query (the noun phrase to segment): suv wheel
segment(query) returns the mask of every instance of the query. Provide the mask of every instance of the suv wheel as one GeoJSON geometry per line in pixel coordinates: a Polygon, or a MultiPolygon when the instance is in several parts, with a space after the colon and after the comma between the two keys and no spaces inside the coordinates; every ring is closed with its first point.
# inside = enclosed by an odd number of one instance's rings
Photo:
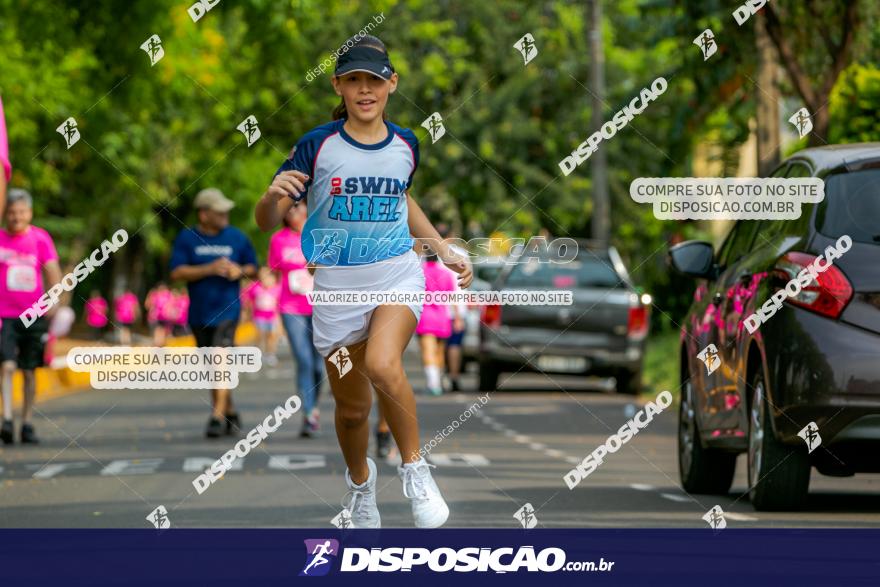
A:
{"type": "Polygon", "coordinates": [[[497,390],[500,371],[498,364],[488,359],[479,361],[479,391],[493,391],[497,390]]]}
{"type": "Polygon", "coordinates": [[[679,471],[683,489],[688,493],[705,494],[727,494],[733,481],[737,454],[703,447],[697,423],[695,395],[689,373],[683,387],[679,413],[678,448],[679,471]]]}
{"type": "Polygon", "coordinates": [[[783,444],[776,439],[773,433],[769,405],[762,373],[758,372],[751,378],[752,398],[750,409],[748,464],[749,495],[754,508],[759,511],[792,510],[801,509],[805,503],[808,493],[811,468],[807,451],[805,446],[783,444]]]}

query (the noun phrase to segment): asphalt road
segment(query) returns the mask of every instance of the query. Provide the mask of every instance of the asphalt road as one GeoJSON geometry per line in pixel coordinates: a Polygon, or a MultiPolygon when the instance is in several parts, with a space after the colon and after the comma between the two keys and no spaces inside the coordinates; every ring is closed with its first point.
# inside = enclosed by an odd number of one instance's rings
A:
{"type": "MultiPolygon", "coordinates": [[[[333,402],[325,388],[321,401],[323,436],[315,439],[299,439],[300,419],[298,413],[240,462],[241,469],[232,471],[200,495],[195,492],[191,480],[234,444],[232,437],[209,441],[202,436],[208,412],[207,391],[88,391],[40,403],[35,424],[43,442],[37,447],[0,447],[0,527],[150,527],[145,516],[163,504],[173,527],[327,527],[341,509],[344,467],[332,426],[333,402]]],[[[509,380],[477,411],[431,451],[434,474],[452,510],[448,527],[520,527],[515,512],[530,503],[540,527],[707,527],[701,516],[717,504],[725,511],[728,527],[877,527],[880,523],[880,474],[840,479],[823,477],[814,471],[808,510],[796,513],[755,513],[746,494],[744,455],[740,459],[733,491],[726,497],[685,495],[678,483],[676,452],[676,406],[671,407],[571,491],[562,476],[630,418],[637,407],[630,398],[613,395],[602,382],[519,374],[509,380]]],[[[288,354],[282,354],[281,365],[244,377],[235,397],[248,431],[294,392],[293,367],[288,354]]],[[[438,397],[418,396],[423,443],[461,416],[480,394],[470,391],[438,397]]],[[[384,527],[412,527],[412,521],[393,458],[379,465],[379,503],[384,527]]],[[[405,364],[417,389],[424,384],[416,352],[407,352],[405,364]]],[[[475,389],[475,375],[464,378],[469,390],[475,389]]]]}

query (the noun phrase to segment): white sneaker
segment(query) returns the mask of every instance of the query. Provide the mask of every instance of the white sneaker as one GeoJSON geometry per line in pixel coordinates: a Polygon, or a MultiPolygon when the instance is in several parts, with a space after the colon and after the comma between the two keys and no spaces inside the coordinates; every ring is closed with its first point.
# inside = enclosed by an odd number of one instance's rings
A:
{"type": "Polygon", "coordinates": [[[368,479],[360,485],[355,485],[352,481],[347,468],[345,477],[349,490],[341,504],[350,512],[353,528],[381,528],[381,519],[376,503],[376,491],[377,469],[373,459],[367,458],[369,473],[368,479]]]}
{"type": "Polygon", "coordinates": [[[442,526],[449,517],[449,509],[431,475],[430,468],[435,466],[427,463],[423,458],[414,463],[408,463],[398,467],[399,475],[403,483],[403,495],[412,501],[412,510],[416,528],[436,528],[442,526]]]}

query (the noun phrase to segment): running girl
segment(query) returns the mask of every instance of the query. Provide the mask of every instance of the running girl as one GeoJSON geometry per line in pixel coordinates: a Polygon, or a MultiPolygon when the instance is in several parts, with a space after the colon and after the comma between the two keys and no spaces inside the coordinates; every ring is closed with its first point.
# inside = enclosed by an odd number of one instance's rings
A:
{"type": "Polygon", "coordinates": [[[108,303],[100,294],[98,290],[91,290],[90,297],[86,302],[84,308],[86,317],[86,321],[91,330],[93,340],[100,340],[108,323],[108,303]]]}
{"type": "Polygon", "coordinates": [[[124,293],[114,299],[114,313],[115,321],[119,329],[119,340],[122,345],[127,346],[131,345],[132,340],[131,333],[133,325],[137,318],[139,313],[139,304],[137,296],[128,289],[124,293]]]}
{"type": "Polygon", "coordinates": [[[277,365],[275,327],[278,315],[278,305],[281,291],[271,270],[267,267],[261,267],[258,272],[258,280],[248,289],[248,296],[251,300],[253,309],[253,318],[259,332],[259,347],[267,365],[272,366],[277,365]]]}
{"type": "MultiPolygon", "coordinates": [[[[334,111],[334,121],[309,131],[297,143],[256,207],[257,225],[266,232],[278,224],[294,203],[308,196],[308,218],[301,238],[306,259],[315,266],[314,291],[351,290],[423,292],[425,279],[411,238],[425,239],[450,268],[458,272],[461,285],[467,288],[473,275],[461,257],[450,252],[409,192],[419,159],[419,145],[413,132],[385,120],[385,106],[399,82],[384,45],[377,37],[369,36],[348,40],[353,47],[339,58],[331,84],[342,100],[334,111]]],[[[348,468],[345,475],[351,500],[346,503],[355,527],[378,528],[381,524],[376,502],[377,468],[367,454],[373,385],[403,460],[398,470],[405,497],[410,498],[416,527],[437,528],[446,522],[450,512],[431,474],[428,463],[419,455],[419,433],[414,395],[403,368],[402,355],[414,331],[421,311],[421,305],[365,305],[351,306],[314,305],[313,311],[314,343],[324,359],[336,405],[335,421],[338,440],[348,468]]]]}
{"type": "MultiPolygon", "coordinates": [[[[442,379],[445,363],[445,342],[452,334],[452,322],[447,305],[437,304],[424,304],[416,332],[419,337],[419,342],[427,384],[427,392],[432,395],[439,395],[443,394],[442,379]]],[[[425,277],[425,291],[455,291],[455,278],[440,264],[436,255],[429,255],[422,266],[425,277]]],[[[457,307],[452,306],[456,317],[458,312],[457,307]]]]}
{"type": "Polygon", "coordinates": [[[303,422],[300,436],[307,438],[315,437],[320,430],[318,403],[321,385],[324,378],[323,359],[314,347],[312,332],[312,308],[307,295],[313,288],[313,279],[306,266],[306,260],[302,250],[302,230],[306,221],[307,211],[305,205],[297,205],[290,208],[283,220],[284,227],[272,235],[269,246],[268,266],[278,274],[281,285],[279,308],[283,325],[296,361],[298,392],[302,400],[303,422]]]}

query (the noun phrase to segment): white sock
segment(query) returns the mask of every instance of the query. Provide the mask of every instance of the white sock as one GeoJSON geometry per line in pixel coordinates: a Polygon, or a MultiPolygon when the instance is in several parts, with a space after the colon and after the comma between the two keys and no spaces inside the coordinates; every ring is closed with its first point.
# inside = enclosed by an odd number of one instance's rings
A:
{"type": "Polygon", "coordinates": [[[439,389],[441,386],[441,380],[440,371],[439,367],[430,365],[425,367],[425,371],[427,380],[427,386],[431,389],[439,389]]]}

